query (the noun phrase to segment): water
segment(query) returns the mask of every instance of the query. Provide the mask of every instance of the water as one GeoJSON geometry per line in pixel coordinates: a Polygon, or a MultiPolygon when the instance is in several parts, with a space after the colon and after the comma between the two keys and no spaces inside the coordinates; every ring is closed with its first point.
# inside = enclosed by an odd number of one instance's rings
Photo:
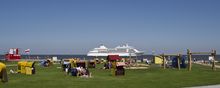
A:
{"type": "MultiPolygon", "coordinates": [[[[88,60],[96,58],[97,57],[92,57],[84,55],[22,55],[22,59],[28,59],[30,56],[30,59],[44,59],[48,58],[57,57],[59,59],[64,59],[73,58],[88,59],[88,60]]],[[[194,55],[193,54],[192,59],[194,58],[198,60],[208,60],[209,55],[194,55]]],[[[151,59],[153,59],[153,55],[141,55],[143,56],[133,57],[131,58],[136,58],[140,60],[144,58],[151,59]]],[[[216,60],[220,61],[220,55],[217,55],[216,58],[216,60]]],[[[0,59],[4,59],[4,55],[0,55],[0,59]]],[[[107,57],[98,57],[101,58],[105,59],[107,57]]],[[[186,57],[186,55],[182,56],[185,57],[186,57]]],[[[128,58],[130,57],[126,57],[124,58],[128,58]]]]}
{"type": "MultiPolygon", "coordinates": [[[[85,55],[22,55],[22,59],[30,59],[28,58],[33,59],[44,59],[48,58],[57,57],[59,59],[64,59],[73,58],[88,59],[90,59],[88,60],[96,58],[98,57],[94,57],[85,55]]],[[[153,58],[153,56],[151,55],[142,55],[144,56],[131,57],[134,58],[140,59],[145,58],[153,58]]],[[[4,55],[0,55],[0,59],[4,59],[4,55]]],[[[105,59],[107,57],[99,57],[97,58],[101,58],[105,59]]],[[[124,58],[128,58],[130,57],[126,57],[124,58]]]]}

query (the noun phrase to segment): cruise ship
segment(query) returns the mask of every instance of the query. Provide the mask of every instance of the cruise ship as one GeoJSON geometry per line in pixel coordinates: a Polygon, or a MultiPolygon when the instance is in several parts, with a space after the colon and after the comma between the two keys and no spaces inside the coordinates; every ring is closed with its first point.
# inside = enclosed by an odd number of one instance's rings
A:
{"type": "Polygon", "coordinates": [[[87,56],[104,56],[113,55],[117,55],[125,57],[132,56],[139,56],[143,55],[144,52],[142,51],[140,51],[131,46],[130,46],[127,44],[120,46],[115,47],[117,48],[107,48],[105,45],[101,44],[98,48],[94,48],[94,49],[88,52],[87,56]]]}

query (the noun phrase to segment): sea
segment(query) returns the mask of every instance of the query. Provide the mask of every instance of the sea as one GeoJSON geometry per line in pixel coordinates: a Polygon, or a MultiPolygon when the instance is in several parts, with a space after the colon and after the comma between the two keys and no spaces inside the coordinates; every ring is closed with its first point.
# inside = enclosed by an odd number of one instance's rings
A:
{"type": "MultiPolygon", "coordinates": [[[[57,57],[57,59],[65,59],[74,58],[78,58],[84,60],[91,60],[95,58],[106,59],[106,57],[93,57],[85,55],[21,55],[22,57],[22,59],[39,59],[41,60],[54,57],[57,57]]],[[[140,60],[147,59],[152,60],[154,56],[155,55],[141,55],[143,56],[131,57],[138,60],[140,60]]],[[[194,55],[193,54],[192,59],[201,60],[208,60],[209,56],[210,55],[194,55]]],[[[220,61],[220,55],[216,55],[216,60],[219,61],[220,61]]],[[[0,60],[1,60],[5,59],[4,55],[0,55],[0,60]]],[[[184,58],[187,58],[187,55],[183,55],[184,58]]],[[[130,58],[128,57],[122,57],[125,58],[130,58]]],[[[171,57],[169,58],[174,58],[172,57],[171,57]]]]}

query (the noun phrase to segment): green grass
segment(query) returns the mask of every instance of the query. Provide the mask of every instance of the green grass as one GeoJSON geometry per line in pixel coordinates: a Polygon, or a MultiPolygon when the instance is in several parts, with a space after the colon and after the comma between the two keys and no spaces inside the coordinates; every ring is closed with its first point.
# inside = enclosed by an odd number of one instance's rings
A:
{"type": "MultiPolygon", "coordinates": [[[[115,77],[110,75],[110,70],[106,70],[100,69],[90,69],[91,73],[92,71],[93,78],[86,78],[74,77],[67,75],[59,69],[57,67],[60,65],[55,65],[51,67],[44,67],[36,66],[37,71],[35,75],[13,74],[9,74],[9,82],[7,83],[1,83],[0,81],[0,88],[148,88],[160,88],[158,87],[165,88],[176,88],[194,86],[208,85],[215,84],[220,84],[220,69],[217,69],[217,71],[212,71],[210,67],[206,67],[198,65],[193,65],[192,71],[187,71],[187,69],[182,69],[179,71],[176,69],[168,69],[164,70],[160,68],[157,66],[153,65],[147,70],[126,70],[126,75],[124,76],[115,77]]],[[[15,69],[17,67],[7,67],[7,70],[11,69],[15,69]]]]}

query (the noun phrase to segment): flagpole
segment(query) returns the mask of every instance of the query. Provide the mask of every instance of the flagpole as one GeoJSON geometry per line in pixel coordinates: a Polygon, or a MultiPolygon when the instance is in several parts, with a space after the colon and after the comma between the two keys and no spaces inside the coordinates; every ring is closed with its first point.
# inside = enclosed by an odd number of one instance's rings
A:
{"type": "Polygon", "coordinates": [[[28,53],[29,58],[30,60],[30,53],[28,53]]]}
{"type": "Polygon", "coordinates": [[[29,59],[31,59],[30,56],[30,48],[28,53],[29,55],[29,59]]]}
{"type": "Polygon", "coordinates": [[[25,52],[27,54],[27,58],[30,59],[30,49],[26,49],[25,52]]]}

